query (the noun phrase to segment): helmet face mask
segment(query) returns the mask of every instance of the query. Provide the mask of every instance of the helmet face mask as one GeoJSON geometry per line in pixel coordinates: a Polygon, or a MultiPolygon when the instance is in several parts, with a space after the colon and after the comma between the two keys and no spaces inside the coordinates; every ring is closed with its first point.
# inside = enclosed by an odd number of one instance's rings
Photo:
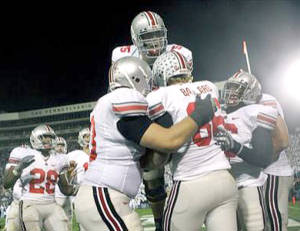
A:
{"type": "Polygon", "coordinates": [[[109,87],[111,91],[117,88],[124,87],[135,89],[145,96],[150,92],[151,88],[152,78],[152,74],[151,70],[149,66],[146,62],[139,58],[131,56],[129,56],[120,59],[113,64],[110,68],[109,75],[109,87]]]}
{"type": "Polygon", "coordinates": [[[55,150],[56,152],[66,154],[67,152],[67,144],[64,138],[62,137],[57,137],[56,142],[55,150]]]}
{"type": "Polygon", "coordinates": [[[246,90],[246,86],[244,85],[232,82],[229,82],[224,85],[224,93],[225,103],[229,108],[229,106],[232,107],[236,106],[242,102],[244,91],[246,90]]]}
{"type": "Polygon", "coordinates": [[[159,30],[155,31],[142,33],[138,36],[138,48],[140,51],[143,57],[148,58],[156,58],[163,53],[166,49],[167,43],[166,36],[166,32],[163,30],[159,30]]]}
{"type": "Polygon", "coordinates": [[[226,108],[235,107],[242,103],[246,105],[253,104],[257,103],[260,99],[262,95],[262,89],[260,84],[256,77],[251,74],[248,73],[241,70],[228,79],[225,84],[224,87],[223,97],[225,105],[226,108]]]}
{"type": "Polygon", "coordinates": [[[89,145],[90,137],[90,132],[89,128],[85,128],[81,130],[80,129],[78,136],[78,142],[81,147],[85,147],[89,145]]]}
{"type": "Polygon", "coordinates": [[[153,12],[149,11],[145,11],[138,14],[133,20],[131,26],[131,37],[134,44],[138,49],[142,58],[150,65],[152,65],[156,58],[166,50],[167,44],[167,30],[161,17],[157,14],[153,12]]]}
{"type": "Polygon", "coordinates": [[[34,149],[42,150],[46,150],[53,149],[56,145],[56,139],[57,137],[53,130],[50,126],[46,125],[41,125],[37,127],[31,132],[30,140],[31,144],[34,149]]]}

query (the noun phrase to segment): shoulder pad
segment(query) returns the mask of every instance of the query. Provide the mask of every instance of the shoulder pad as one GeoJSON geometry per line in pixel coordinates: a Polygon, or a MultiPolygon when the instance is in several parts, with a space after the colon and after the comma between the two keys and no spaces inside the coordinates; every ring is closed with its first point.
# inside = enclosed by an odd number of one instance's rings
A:
{"type": "Polygon", "coordinates": [[[124,88],[122,89],[118,89],[114,90],[116,94],[115,93],[115,97],[112,100],[112,110],[114,114],[120,117],[133,116],[141,115],[145,115],[147,114],[148,104],[144,96],[137,91],[132,89],[124,88]]]}
{"type": "Polygon", "coordinates": [[[136,49],[137,48],[133,45],[129,45],[127,46],[123,46],[117,47],[113,50],[112,55],[112,59],[111,57],[112,62],[116,62],[118,60],[123,57],[130,56],[131,56],[136,49]]]}

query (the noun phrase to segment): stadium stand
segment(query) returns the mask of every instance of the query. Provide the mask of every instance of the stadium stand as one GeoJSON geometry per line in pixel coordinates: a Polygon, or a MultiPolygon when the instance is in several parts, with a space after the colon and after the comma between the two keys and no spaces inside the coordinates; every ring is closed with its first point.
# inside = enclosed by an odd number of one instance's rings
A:
{"type": "Polygon", "coordinates": [[[10,153],[12,149],[23,144],[30,145],[29,138],[32,130],[40,124],[45,123],[49,124],[55,131],[57,135],[65,138],[68,145],[68,151],[71,151],[75,149],[80,148],[77,142],[78,133],[81,129],[89,126],[89,116],[96,102],[90,102],[86,103],[76,104],[71,105],[48,108],[23,112],[5,113],[0,114],[0,188],[0,206],[2,205],[6,207],[11,201],[11,191],[3,189],[3,172],[10,153]]]}

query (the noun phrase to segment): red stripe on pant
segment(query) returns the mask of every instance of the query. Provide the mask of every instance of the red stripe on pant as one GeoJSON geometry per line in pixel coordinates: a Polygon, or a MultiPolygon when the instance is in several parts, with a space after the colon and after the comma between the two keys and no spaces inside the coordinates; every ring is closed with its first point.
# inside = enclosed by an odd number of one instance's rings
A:
{"type": "Polygon", "coordinates": [[[101,206],[103,210],[102,210],[105,215],[108,219],[114,228],[114,230],[118,231],[122,231],[121,225],[119,224],[117,220],[113,215],[108,207],[106,200],[106,199],[102,190],[103,190],[102,188],[98,188],[98,195],[100,200],[101,206]]]}

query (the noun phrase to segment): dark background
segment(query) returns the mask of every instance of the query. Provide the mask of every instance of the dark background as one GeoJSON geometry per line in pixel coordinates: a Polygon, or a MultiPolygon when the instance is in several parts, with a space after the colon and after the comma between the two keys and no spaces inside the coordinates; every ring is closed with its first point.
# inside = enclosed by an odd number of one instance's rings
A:
{"type": "Polygon", "coordinates": [[[131,44],[130,33],[131,20],[142,10],[151,10],[161,15],[168,30],[168,42],[186,46],[193,52],[194,62],[194,79],[199,80],[206,79],[212,81],[221,81],[230,76],[240,68],[248,69],[242,51],[242,39],[247,41],[252,72],[261,81],[264,91],[275,96],[282,105],[286,116],[286,121],[291,131],[300,124],[300,100],[290,95],[290,90],[283,86],[285,73],[290,63],[300,58],[300,1],[281,0],[259,1],[202,1],[198,0],[158,1],[143,0],[139,1],[115,2],[98,2],[94,5],[75,5],[63,6],[54,4],[44,5],[2,7],[0,35],[0,112],[11,112],[36,109],[84,102],[95,101],[107,91],[107,75],[113,47],[131,44]]]}

